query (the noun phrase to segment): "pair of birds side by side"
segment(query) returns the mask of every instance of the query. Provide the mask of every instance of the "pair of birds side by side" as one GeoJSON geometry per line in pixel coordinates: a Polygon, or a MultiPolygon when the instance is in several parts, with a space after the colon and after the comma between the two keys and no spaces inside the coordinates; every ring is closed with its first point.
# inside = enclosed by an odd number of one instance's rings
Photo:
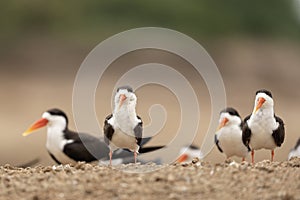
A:
{"type": "Polygon", "coordinates": [[[135,107],[136,107],[137,98],[131,87],[128,86],[118,87],[114,100],[115,106],[113,113],[106,117],[104,124],[104,141],[96,137],[89,134],[75,132],[68,129],[68,117],[64,112],[58,109],[51,109],[43,113],[42,118],[37,121],[24,132],[22,136],[26,136],[34,131],[42,127],[47,126],[47,136],[46,147],[51,157],[59,164],[66,164],[73,163],[80,161],[90,162],[99,160],[105,161],[109,160],[111,166],[113,155],[116,161],[121,159],[120,163],[128,163],[133,161],[129,159],[130,151],[134,153],[134,162],[137,162],[137,153],[145,153],[165,147],[163,146],[142,147],[152,138],[150,137],[143,138],[142,135],[143,130],[141,118],[136,115],[135,107]],[[118,149],[125,149],[120,151],[113,152],[118,149]]]}
{"type": "Polygon", "coordinates": [[[220,112],[220,124],[215,136],[215,142],[220,152],[224,152],[227,157],[236,156],[240,157],[244,160],[251,150],[252,163],[254,163],[254,150],[267,149],[271,150],[271,161],[274,161],[274,149],[281,146],[284,141],[285,133],[283,120],[274,114],[274,101],[271,92],[267,90],[258,90],[256,93],[254,108],[253,112],[242,121],[242,120],[238,112],[232,108],[227,108],[220,112]]]}

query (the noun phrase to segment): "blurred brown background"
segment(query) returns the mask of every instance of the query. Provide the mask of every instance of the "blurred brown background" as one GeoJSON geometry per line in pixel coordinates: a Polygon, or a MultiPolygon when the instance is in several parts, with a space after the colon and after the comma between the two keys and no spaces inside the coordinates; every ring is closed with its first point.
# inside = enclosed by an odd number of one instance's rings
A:
{"type": "MultiPolygon", "coordinates": [[[[25,138],[21,136],[22,132],[46,110],[55,107],[63,109],[70,117],[70,129],[75,129],[72,114],[72,91],[76,73],[85,57],[98,43],[115,34],[136,27],[156,26],[174,29],[190,36],[202,44],[216,63],[222,75],[226,89],[228,106],[236,107],[243,117],[252,112],[255,90],[263,88],[271,90],[275,100],[275,111],[286,123],[286,139],[282,147],[276,150],[275,160],[286,160],[288,152],[295,145],[295,141],[299,136],[298,127],[300,91],[297,89],[300,84],[300,10],[298,1],[275,0],[271,2],[252,1],[247,3],[238,1],[221,2],[217,1],[203,2],[193,1],[187,2],[166,0],[163,5],[158,1],[145,2],[133,1],[121,1],[107,2],[87,1],[80,3],[69,1],[59,1],[43,2],[32,0],[24,2],[13,0],[0,2],[0,99],[1,103],[0,122],[0,164],[9,163],[15,165],[21,164],[35,158],[40,158],[40,163],[46,165],[54,163],[48,155],[45,147],[46,137],[46,130],[42,129],[34,134],[25,138]]],[[[100,124],[111,109],[111,89],[125,67],[129,68],[142,61],[162,62],[182,72],[191,82],[197,94],[201,110],[201,117],[199,131],[194,143],[200,146],[206,133],[211,114],[209,95],[204,82],[186,63],[170,54],[153,51],[132,53],[116,61],[106,73],[97,90],[96,99],[97,116],[100,124]]],[[[148,110],[152,104],[163,104],[168,113],[167,123],[151,144],[164,144],[172,138],[178,127],[180,114],[179,105],[174,95],[165,88],[150,84],[137,90],[138,102],[137,112],[143,117],[145,124],[150,122],[148,110]]],[[[224,158],[215,148],[205,159],[217,163],[224,158]]],[[[259,151],[255,160],[269,159],[270,151],[259,151]]]]}

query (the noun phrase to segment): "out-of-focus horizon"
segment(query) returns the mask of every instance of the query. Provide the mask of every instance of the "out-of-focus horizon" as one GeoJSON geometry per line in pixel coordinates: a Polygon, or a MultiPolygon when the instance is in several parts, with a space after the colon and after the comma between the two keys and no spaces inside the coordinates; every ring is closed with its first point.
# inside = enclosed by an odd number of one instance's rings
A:
{"type": "MultiPolygon", "coordinates": [[[[289,151],[300,136],[298,126],[300,91],[296,88],[300,85],[300,5],[299,0],[290,1],[276,0],[271,2],[255,0],[250,2],[234,1],[190,1],[189,3],[181,1],[155,1],[147,2],[118,0],[113,2],[95,1],[76,2],[72,1],[12,1],[0,1],[0,87],[1,91],[0,136],[0,164],[9,163],[15,165],[40,157],[42,164],[54,164],[48,155],[45,147],[46,133],[44,129],[25,138],[21,136],[22,132],[47,109],[54,107],[62,108],[70,116],[70,129],[75,129],[72,114],[72,91],[76,73],[87,54],[99,43],[110,36],[129,29],[140,27],[162,27],[177,30],[197,40],[208,52],[217,64],[225,84],[228,105],[237,108],[243,118],[251,112],[256,89],[266,88],[272,90],[275,101],[275,112],[284,119],[286,126],[286,140],[281,148],[276,149],[275,160],[285,160],[289,151]]],[[[151,105],[157,103],[164,105],[168,113],[167,123],[160,134],[150,144],[162,144],[169,141],[177,127],[180,111],[175,97],[165,89],[157,86],[147,86],[137,91],[139,99],[137,108],[146,123],[149,123],[148,110],[151,105]],[[153,95],[159,91],[160,97],[153,95]]],[[[127,66],[142,58],[137,53],[122,62],[115,63],[115,69],[107,72],[96,96],[97,102],[97,116],[100,124],[111,109],[110,89],[113,85],[113,80],[120,76],[120,67],[127,66]]],[[[207,129],[211,113],[208,91],[201,77],[193,76],[193,71],[187,69],[186,74],[197,90],[201,109],[201,118],[198,136],[195,139],[194,143],[200,146],[207,129]]],[[[163,59],[175,61],[171,56],[149,52],[149,61],[163,59]]],[[[206,159],[212,161],[219,161],[224,157],[214,149],[206,159]]],[[[257,159],[269,159],[269,151],[260,151],[257,155],[257,159]]],[[[185,66],[178,60],[172,67],[183,70],[185,66]]]]}

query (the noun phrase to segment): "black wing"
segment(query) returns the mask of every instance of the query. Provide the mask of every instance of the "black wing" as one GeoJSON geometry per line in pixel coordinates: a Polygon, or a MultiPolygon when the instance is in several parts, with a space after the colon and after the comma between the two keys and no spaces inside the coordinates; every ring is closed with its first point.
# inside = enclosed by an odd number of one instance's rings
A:
{"type": "Polygon", "coordinates": [[[60,165],[61,164],[63,164],[61,162],[57,160],[55,156],[48,151],[48,152],[51,157],[56,163],[60,165]]]}
{"type": "Polygon", "coordinates": [[[88,134],[82,133],[78,133],[71,131],[65,131],[65,135],[66,139],[69,139],[74,141],[64,146],[63,152],[71,158],[76,161],[80,161],[91,162],[97,160],[104,159],[108,159],[109,149],[107,145],[99,138],[96,137],[88,134]]]}
{"type": "MultiPolygon", "coordinates": [[[[113,157],[115,158],[113,159],[122,158],[132,157],[132,152],[128,149],[120,149],[117,151],[115,151],[113,157]]],[[[150,152],[166,147],[164,146],[151,146],[147,147],[142,147],[139,149],[139,153],[141,154],[150,152]]]]}
{"type": "Polygon", "coordinates": [[[111,124],[108,123],[108,120],[112,118],[113,115],[111,114],[105,118],[104,127],[104,142],[108,145],[109,145],[109,141],[111,141],[114,131],[114,130],[111,124]]]}
{"type": "Polygon", "coordinates": [[[144,137],[146,138],[142,138],[142,140],[140,146],[143,146],[147,143],[153,138],[151,137],[144,137]]]}
{"type": "Polygon", "coordinates": [[[154,151],[165,147],[166,146],[150,146],[148,147],[142,147],[139,149],[139,153],[142,153],[140,154],[145,153],[146,153],[154,151]]]}
{"type": "Polygon", "coordinates": [[[219,140],[217,139],[217,135],[215,135],[214,140],[215,138],[215,143],[218,149],[222,154],[223,152],[223,151],[221,147],[219,145],[219,140]]]}
{"type": "Polygon", "coordinates": [[[282,119],[276,116],[275,117],[277,123],[278,121],[279,125],[277,129],[273,131],[272,135],[274,139],[275,143],[279,148],[284,141],[285,136],[285,132],[284,123],[282,119]]]}
{"type": "Polygon", "coordinates": [[[242,140],[244,144],[248,149],[250,152],[251,150],[251,149],[249,145],[252,133],[250,127],[249,129],[247,121],[249,120],[249,119],[251,115],[250,115],[246,117],[243,122],[242,133],[242,140]]]}
{"type": "Polygon", "coordinates": [[[300,144],[300,138],[299,138],[294,148],[296,150],[300,144]]]}
{"type": "Polygon", "coordinates": [[[142,139],[143,125],[141,118],[138,116],[137,117],[140,121],[136,126],[134,129],[134,132],[137,142],[138,145],[141,146],[142,139]]]}

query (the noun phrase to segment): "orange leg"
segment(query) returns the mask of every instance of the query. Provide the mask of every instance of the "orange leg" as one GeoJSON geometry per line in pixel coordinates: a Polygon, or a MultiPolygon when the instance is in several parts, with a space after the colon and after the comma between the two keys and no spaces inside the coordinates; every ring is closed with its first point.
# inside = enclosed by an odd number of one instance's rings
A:
{"type": "Polygon", "coordinates": [[[252,164],[254,164],[254,150],[252,150],[251,153],[252,160],[252,164]]]}
{"type": "Polygon", "coordinates": [[[137,152],[134,152],[134,158],[136,164],[137,161],[137,152]]]}
{"type": "Polygon", "coordinates": [[[110,166],[112,166],[112,153],[111,149],[109,153],[110,161],[110,166]]]}
{"type": "Polygon", "coordinates": [[[245,157],[242,157],[242,162],[245,161],[245,157]]]}
{"type": "Polygon", "coordinates": [[[274,150],[271,150],[271,162],[273,162],[274,158],[274,150]]]}

